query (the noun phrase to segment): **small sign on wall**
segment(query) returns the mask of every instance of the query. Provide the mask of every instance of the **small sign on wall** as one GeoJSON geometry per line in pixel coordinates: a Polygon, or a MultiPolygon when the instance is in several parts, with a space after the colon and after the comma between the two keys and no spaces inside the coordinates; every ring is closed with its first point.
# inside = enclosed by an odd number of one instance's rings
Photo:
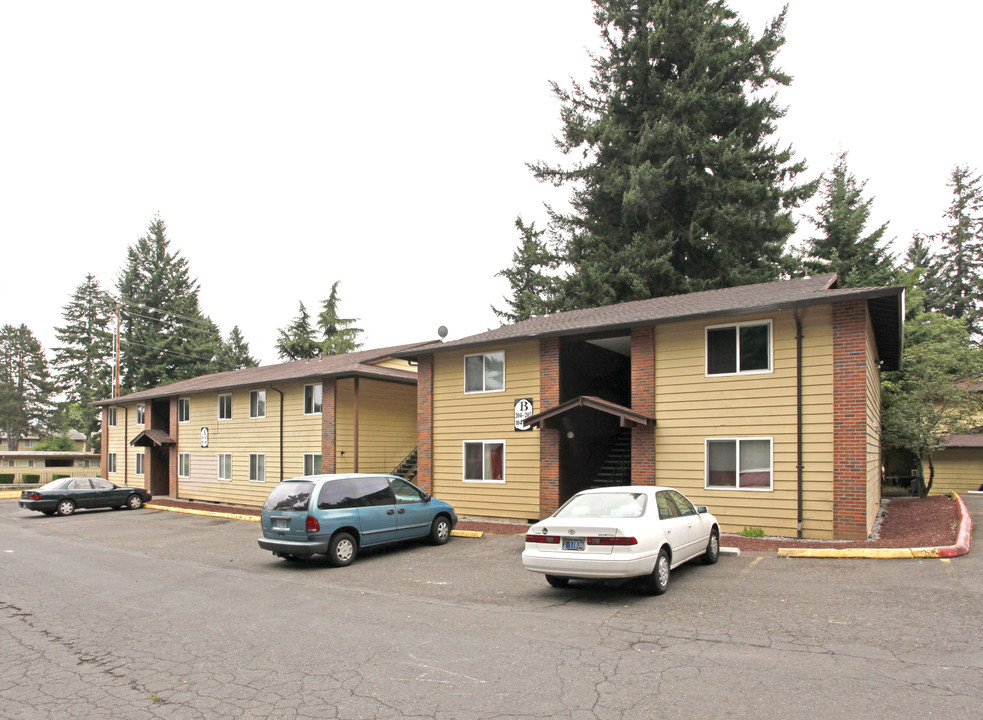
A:
{"type": "Polygon", "coordinates": [[[514,426],[516,431],[528,431],[533,430],[531,426],[526,425],[526,421],[534,414],[533,402],[533,398],[520,398],[514,400],[514,426]]]}
{"type": "Polygon", "coordinates": [[[201,444],[202,449],[208,447],[208,436],[209,432],[207,427],[202,427],[200,432],[201,444]]]}

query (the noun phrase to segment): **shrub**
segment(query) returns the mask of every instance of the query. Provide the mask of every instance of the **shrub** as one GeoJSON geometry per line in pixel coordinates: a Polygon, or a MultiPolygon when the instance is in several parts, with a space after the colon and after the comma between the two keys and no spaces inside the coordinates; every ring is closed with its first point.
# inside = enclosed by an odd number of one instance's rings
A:
{"type": "Polygon", "coordinates": [[[67,474],[53,474],[52,477],[52,481],[53,481],[69,477],[71,476],[67,474]]]}
{"type": "Polygon", "coordinates": [[[0,474],[0,484],[13,484],[14,475],[9,473],[0,474]]]}
{"type": "Polygon", "coordinates": [[[739,533],[739,535],[751,538],[760,538],[764,536],[764,532],[763,529],[755,527],[746,527],[739,533]]]}
{"type": "Polygon", "coordinates": [[[21,476],[23,484],[40,483],[40,474],[24,474],[21,476]]]}

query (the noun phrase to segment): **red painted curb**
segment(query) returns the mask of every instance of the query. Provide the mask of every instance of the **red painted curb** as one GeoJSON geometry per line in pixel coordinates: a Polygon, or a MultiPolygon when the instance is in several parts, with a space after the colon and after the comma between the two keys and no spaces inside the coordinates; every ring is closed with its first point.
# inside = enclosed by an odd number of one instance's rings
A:
{"type": "Polygon", "coordinates": [[[957,535],[957,540],[955,545],[939,548],[938,557],[945,558],[950,558],[968,554],[970,550],[971,542],[972,520],[964,503],[958,495],[954,494],[952,495],[959,505],[960,517],[960,523],[957,535]]]}

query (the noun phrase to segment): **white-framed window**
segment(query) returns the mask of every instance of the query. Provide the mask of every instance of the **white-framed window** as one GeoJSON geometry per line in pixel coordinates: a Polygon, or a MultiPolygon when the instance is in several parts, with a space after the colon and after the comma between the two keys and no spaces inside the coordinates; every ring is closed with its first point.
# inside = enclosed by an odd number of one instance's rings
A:
{"type": "Polygon", "coordinates": [[[190,478],[190,453],[178,453],[178,476],[181,478],[190,478]]]}
{"type": "Polygon", "coordinates": [[[107,427],[116,427],[117,423],[117,406],[111,406],[104,409],[106,419],[106,423],[107,427]]]}
{"type": "Polygon", "coordinates": [[[773,490],[773,438],[755,438],[706,438],[705,463],[706,470],[705,489],[768,491],[773,490]]]}
{"type": "Polygon", "coordinates": [[[145,412],[146,406],[142,403],[136,406],[136,425],[145,425],[145,412]]]}
{"type": "Polygon", "coordinates": [[[232,453],[223,453],[218,455],[218,479],[230,481],[232,480],[232,453]]]}
{"type": "Polygon", "coordinates": [[[482,354],[468,355],[464,357],[465,393],[499,392],[505,390],[505,351],[497,351],[482,354]]]}
{"type": "Polygon", "coordinates": [[[308,454],[304,454],[304,468],[303,475],[306,476],[321,474],[322,458],[322,454],[306,453],[308,454]]]}
{"type": "Polygon", "coordinates": [[[255,390],[250,392],[250,418],[266,418],[266,390],[255,390]]]}
{"type": "Polygon", "coordinates": [[[266,455],[261,453],[250,453],[249,458],[249,480],[252,482],[265,482],[266,478],[266,455]]]}
{"type": "Polygon", "coordinates": [[[304,415],[319,414],[322,412],[322,384],[312,384],[310,385],[305,385],[304,392],[304,415]]]}
{"type": "Polygon", "coordinates": [[[218,395],[218,420],[228,420],[232,419],[232,394],[230,393],[218,395]]]}
{"type": "Polygon", "coordinates": [[[717,326],[707,326],[706,331],[706,376],[713,376],[762,373],[772,372],[772,321],[764,320],[717,326]]]}
{"type": "Polygon", "coordinates": [[[145,467],[145,452],[135,453],[135,459],[136,467],[135,471],[136,475],[144,475],[145,467]]]}
{"type": "Polygon", "coordinates": [[[465,441],[463,445],[463,481],[468,482],[505,483],[505,443],[501,441],[465,441]]]}
{"type": "Polygon", "coordinates": [[[115,474],[117,471],[117,453],[113,452],[107,453],[107,465],[106,472],[115,474]]]}
{"type": "Polygon", "coordinates": [[[190,398],[178,398],[178,423],[185,423],[190,421],[190,398]]]}

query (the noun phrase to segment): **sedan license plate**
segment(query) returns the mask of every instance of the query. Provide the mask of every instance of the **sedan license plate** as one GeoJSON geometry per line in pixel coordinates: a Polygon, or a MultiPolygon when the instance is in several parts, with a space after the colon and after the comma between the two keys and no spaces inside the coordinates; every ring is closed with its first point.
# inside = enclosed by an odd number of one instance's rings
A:
{"type": "Polygon", "coordinates": [[[290,522],[289,518],[273,518],[273,529],[280,529],[285,530],[290,528],[290,522]]]}
{"type": "Polygon", "coordinates": [[[581,551],[585,551],[585,540],[582,538],[563,538],[563,550],[581,551]]]}

